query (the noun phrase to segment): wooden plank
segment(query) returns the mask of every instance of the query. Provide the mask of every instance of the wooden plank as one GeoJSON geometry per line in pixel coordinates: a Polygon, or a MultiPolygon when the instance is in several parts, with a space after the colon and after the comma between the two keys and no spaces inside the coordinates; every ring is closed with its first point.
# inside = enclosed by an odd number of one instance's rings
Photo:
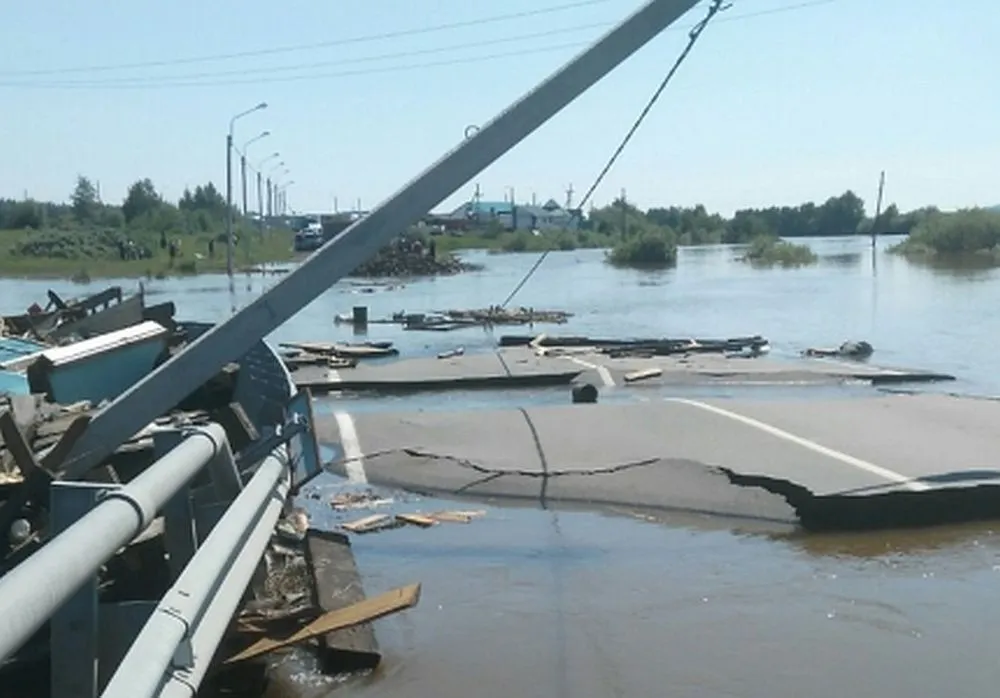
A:
{"type": "Polygon", "coordinates": [[[651,378],[661,376],[663,372],[661,368],[649,368],[628,373],[624,376],[624,380],[626,383],[630,383],[648,379],[651,378]]]}
{"type": "Polygon", "coordinates": [[[255,426],[246,413],[242,405],[237,402],[232,402],[214,413],[213,417],[225,430],[233,453],[238,453],[251,444],[257,441],[260,436],[255,426]]]}
{"type": "Polygon", "coordinates": [[[322,615],[295,633],[285,638],[263,638],[244,650],[226,660],[226,665],[254,658],[279,649],[302,643],[332,632],[370,622],[394,613],[413,607],[419,602],[421,584],[412,584],[322,615]]]}
{"type": "Polygon", "coordinates": [[[3,410],[0,414],[0,433],[3,437],[5,446],[24,478],[29,477],[40,468],[35,458],[33,452],[27,443],[24,436],[16,423],[11,410],[3,410]]]}
{"type": "Polygon", "coordinates": [[[404,523],[411,524],[426,528],[434,525],[438,522],[434,518],[424,515],[411,513],[396,514],[396,519],[404,523]]]}
{"type": "Polygon", "coordinates": [[[340,524],[345,529],[354,533],[365,533],[389,527],[394,524],[394,519],[390,516],[386,514],[374,514],[351,522],[340,524]]]}
{"type": "MultiPolygon", "coordinates": [[[[305,557],[312,581],[313,606],[323,614],[347,607],[365,600],[363,585],[347,536],[336,532],[311,529],[306,534],[305,557]]],[[[381,662],[381,655],[372,623],[363,623],[330,632],[319,638],[321,667],[326,674],[373,669],[381,662]]]]}
{"type": "Polygon", "coordinates": [[[430,514],[428,516],[436,521],[443,522],[470,523],[473,519],[483,517],[486,512],[482,510],[476,510],[474,511],[443,511],[430,514]]]}

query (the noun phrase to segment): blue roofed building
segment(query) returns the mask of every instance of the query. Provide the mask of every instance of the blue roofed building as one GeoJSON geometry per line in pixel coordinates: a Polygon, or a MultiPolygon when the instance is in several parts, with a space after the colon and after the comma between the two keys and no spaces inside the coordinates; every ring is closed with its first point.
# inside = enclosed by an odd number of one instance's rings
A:
{"type": "Polygon", "coordinates": [[[579,216],[577,211],[567,210],[551,199],[541,206],[531,205],[513,204],[509,201],[472,200],[463,204],[452,212],[449,216],[474,221],[479,225],[487,225],[495,221],[508,230],[534,230],[538,231],[576,229],[579,224],[579,216]]]}

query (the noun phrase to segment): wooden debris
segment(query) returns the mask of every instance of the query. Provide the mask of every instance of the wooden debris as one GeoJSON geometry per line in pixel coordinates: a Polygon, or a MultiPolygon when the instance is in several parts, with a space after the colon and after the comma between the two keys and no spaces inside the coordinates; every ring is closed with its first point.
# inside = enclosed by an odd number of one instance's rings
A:
{"type": "Polygon", "coordinates": [[[393,517],[385,514],[376,514],[353,521],[341,524],[342,528],[354,533],[366,533],[390,527],[395,523],[393,517]]]}
{"type": "Polygon", "coordinates": [[[231,401],[228,405],[214,412],[213,417],[224,429],[229,440],[232,453],[238,453],[261,437],[240,403],[231,401]]]}
{"type": "Polygon", "coordinates": [[[639,370],[628,373],[624,376],[624,381],[627,383],[633,383],[655,377],[661,376],[663,372],[662,368],[651,368],[649,369],[639,370]]]}
{"type": "Polygon", "coordinates": [[[428,517],[436,521],[443,522],[468,523],[477,518],[483,517],[487,513],[483,510],[477,510],[473,511],[446,511],[436,512],[428,515],[428,517]]]}
{"type": "Polygon", "coordinates": [[[341,511],[372,508],[393,503],[392,499],[378,497],[372,489],[358,492],[342,492],[333,496],[330,501],[331,506],[336,510],[341,511]]]}
{"type": "Polygon", "coordinates": [[[419,583],[399,588],[380,595],[322,615],[293,634],[283,638],[266,637],[259,640],[246,649],[227,659],[225,663],[230,664],[254,658],[276,650],[302,643],[338,630],[370,622],[386,616],[415,606],[419,600],[421,588],[419,583]]]}
{"type": "Polygon", "coordinates": [[[396,520],[403,523],[412,524],[424,528],[432,526],[439,522],[433,518],[426,515],[411,513],[396,514],[396,520]]]}

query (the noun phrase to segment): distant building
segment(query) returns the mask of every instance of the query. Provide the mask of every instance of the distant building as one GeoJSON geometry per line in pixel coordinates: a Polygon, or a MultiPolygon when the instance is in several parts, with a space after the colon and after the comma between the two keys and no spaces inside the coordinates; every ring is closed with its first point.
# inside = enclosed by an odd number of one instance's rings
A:
{"type": "Polygon", "coordinates": [[[494,222],[509,230],[555,230],[576,229],[579,224],[579,212],[567,210],[551,199],[541,206],[514,204],[508,201],[469,201],[445,216],[437,216],[438,219],[447,219],[455,221],[464,220],[471,222],[473,226],[484,226],[494,222]]]}

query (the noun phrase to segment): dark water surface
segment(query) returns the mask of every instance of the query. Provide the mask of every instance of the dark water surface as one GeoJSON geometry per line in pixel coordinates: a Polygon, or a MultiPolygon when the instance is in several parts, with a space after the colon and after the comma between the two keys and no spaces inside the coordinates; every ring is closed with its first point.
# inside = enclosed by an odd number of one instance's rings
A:
{"type": "MultiPolygon", "coordinates": [[[[370,595],[415,580],[423,583],[423,599],[414,611],[378,622],[378,633],[387,659],[372,677],[322,685],[310,678],[313,694],[441,698],[659,696],[738,696],[742,698],[825,696],[995,696],[1000,618],[1000,538],[991,525],[840,536],[808,536],[787,530],[747,530],[735,522],[624,512],[547,511],[528,507],[487,507],[487,516],[468,524],[443,524],[427,530],[403,528],[356,538],[355,551],[370,595]]],[[[739,250],[725,247],[683,249],[677,270],[657,273],[610,270],[596,250],[552,254],[516,300],[522,304],[577,312],[570,325],[544,331],[595,335],[768,336],[777,356],[862,338],[876,346],[875,362],[952,373],[960,380],[934,389],[1000,396],[1000,364],[994,344],[1000,333],[1000,271],[926,269],[880,253],[874,266],[866,239],[813,240],[821,261],[802,270],[757,270],[735,261],[739,250]]],[[[367,303],[374,318],[394,312],[481,306],[501,302],[535,260],[535,255],[474,255],[488,267],[482,273],[417,282],[396,290],[361,293],[357,284],[338,284],[276,333],[275,341],[348,339],[351,330],[331,324],[333,315],[367,303]]],[[[340,409],[462,409],[566,402],[564,389],[506,394],[445,394],[339,402],[340,409]]],[[[176,302],[182,317],[212,320],[227,316],[231,302],[224,277],[150,282],[150,290],[176,302]]],[[[493,336],[477,330],[458,333],[418,333],[372,325],[371,339],[393,339],[405,355],[428,354],[461,345],[468,351],[491,347],[493,336]]],[[[0,281],[5,307],[12,312],[44,297],[45,282],[0,281]]],[[[392,493],[397,511],[456,506],[392,493]]],[[[324,500],[340,485],[330,479],[314,509],[318,522],[336,523],[324,500]]],[[[260,292],[260,277],[237,282],[239,304],[260,292]]],[[[53,289],[72,295],[85,289],[54,283],[53,289]]],[[[746,395],[747,388],[714,389],[715,393],[746,395]]]]}

